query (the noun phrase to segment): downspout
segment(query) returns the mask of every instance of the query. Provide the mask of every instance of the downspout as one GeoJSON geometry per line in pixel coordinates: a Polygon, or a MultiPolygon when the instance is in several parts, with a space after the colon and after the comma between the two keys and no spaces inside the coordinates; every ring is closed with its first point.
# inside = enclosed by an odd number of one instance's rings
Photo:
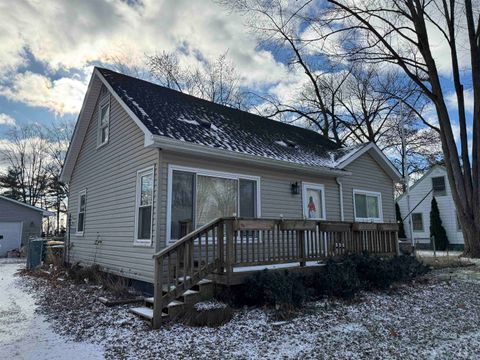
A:
{"type": "Polygon", "coordinates": [[[341,221],[344,221],[344,213],[343,194],[343,185],[340,181],[340,179],[339,177],[335,177],[337,185],[338,183],[339,191],[340,209],[340,217],[341,221]]]}

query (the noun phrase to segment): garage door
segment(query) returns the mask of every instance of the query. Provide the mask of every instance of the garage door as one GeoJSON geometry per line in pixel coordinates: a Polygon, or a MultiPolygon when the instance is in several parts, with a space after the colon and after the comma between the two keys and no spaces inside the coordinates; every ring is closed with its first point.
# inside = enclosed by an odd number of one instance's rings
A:
{"type": "Polygon", "coordinates": [[[19,249],[21,244],[22,224],[21,222],[0,222],[0,257],[6,256],[7,252],[14,249],[19,249]]]}

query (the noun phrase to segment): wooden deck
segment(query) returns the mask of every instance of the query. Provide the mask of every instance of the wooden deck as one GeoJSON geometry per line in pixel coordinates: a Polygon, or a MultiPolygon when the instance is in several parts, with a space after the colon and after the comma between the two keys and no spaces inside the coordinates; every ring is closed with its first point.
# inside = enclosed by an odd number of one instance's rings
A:
{"type": "Polygon", "coordinates": [[[398,253],[398,225],[393,223],[357,223],[288,219],[230,218],[217,219],[185,236],[180,240],[154,255],[155,273],[152,326],[156,328],[160,326],[162,315],[162,310],[169,303],[194,286],[201,280],[208,277],[220,283],[228,285],[237,283],[250,273],[275,264],[283,264],[290,267],[303,268],[329,258],[342,256],[347,254],[367,252],[380,255],[393,255],[398,253]]]}

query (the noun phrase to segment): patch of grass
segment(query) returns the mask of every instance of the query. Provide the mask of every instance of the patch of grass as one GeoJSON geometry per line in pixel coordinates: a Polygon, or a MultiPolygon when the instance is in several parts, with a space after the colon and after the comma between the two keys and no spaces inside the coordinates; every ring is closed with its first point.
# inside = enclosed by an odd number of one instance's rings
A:
{"type": "Polygon", "coordinates": [[[131,283],[130,279],[105,272],[100,266],[96,264],[89,266],[82,266],[77,263],[70,267],[67,271],[68,277],[76,283],[89,283],[99,285],[110,292],[115,296],[119,298],[128,298],[133,296],[129,290],[131,283]]]}
{"type": "Polygon", "coordinates": [[[183,322],[188,325],[198,327],[216,327],[221,326],[228,322],[232,319],[233,315],[233,309],[229,306],[224,307],[212,309],[202,311],[198,311],[194,309],[187,311],[183,318],[183,322]]]}
{"type": "Polygon", "coordinates": [[[434,269],[454,268],[475,266],[475,264],[467,259],[454,256],[441,256],[437,257],[429,256],[417,256],[417,259],[424,264],[434,269]]]}

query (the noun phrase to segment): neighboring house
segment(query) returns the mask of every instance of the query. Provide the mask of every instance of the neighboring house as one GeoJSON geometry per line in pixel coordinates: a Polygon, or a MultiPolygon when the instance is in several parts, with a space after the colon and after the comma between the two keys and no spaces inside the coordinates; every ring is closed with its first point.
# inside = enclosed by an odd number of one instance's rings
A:
{"type": "MultiPolygon", "coordinates": [[[[419,248],[430,248],[430,214],[432,197],[435,196],[438,206],[443,225],[446,231],[450,245],[449,249],[463,249],[463,235],[458,221],[456,209],[452,196],[446,168],[440,165],[436,165],[431,168],[419,179],[414,183],[410,190],[410,204],[413,232],[413,236],[419,248]]],[[[408,216],[407,196],[403,193],[397,200],[401,212],[402,218],[406,218],[404,222],[405,231],[408,238],[411,238],[408,216]]]]}
{"type": "Polygon", "coordinates": [[[54,214],[44,210],[0,195],[0,257],[6,256],[8,251],[21,248],[21,246],[27,244],[29,238],[33,237],[37,237],[41,235],[43,217],[50,216],[54,214]]]}
{"type": "Polygon", "coordinates": [[[400,180],[400,174],[373,143],[343,149],[316,132],[216,104],[144,81],[101,68],[95,68],[84,101],[61,175],[61,180],[69,183],[69,212],[72,222],[70,233],[70,262],[97,263],[114,273],[152,283],[154,276],[152,255],[193,230],[219,217],[228,216],[276,219],[282,218],[395,223],[394,183],[400,180]]]}

